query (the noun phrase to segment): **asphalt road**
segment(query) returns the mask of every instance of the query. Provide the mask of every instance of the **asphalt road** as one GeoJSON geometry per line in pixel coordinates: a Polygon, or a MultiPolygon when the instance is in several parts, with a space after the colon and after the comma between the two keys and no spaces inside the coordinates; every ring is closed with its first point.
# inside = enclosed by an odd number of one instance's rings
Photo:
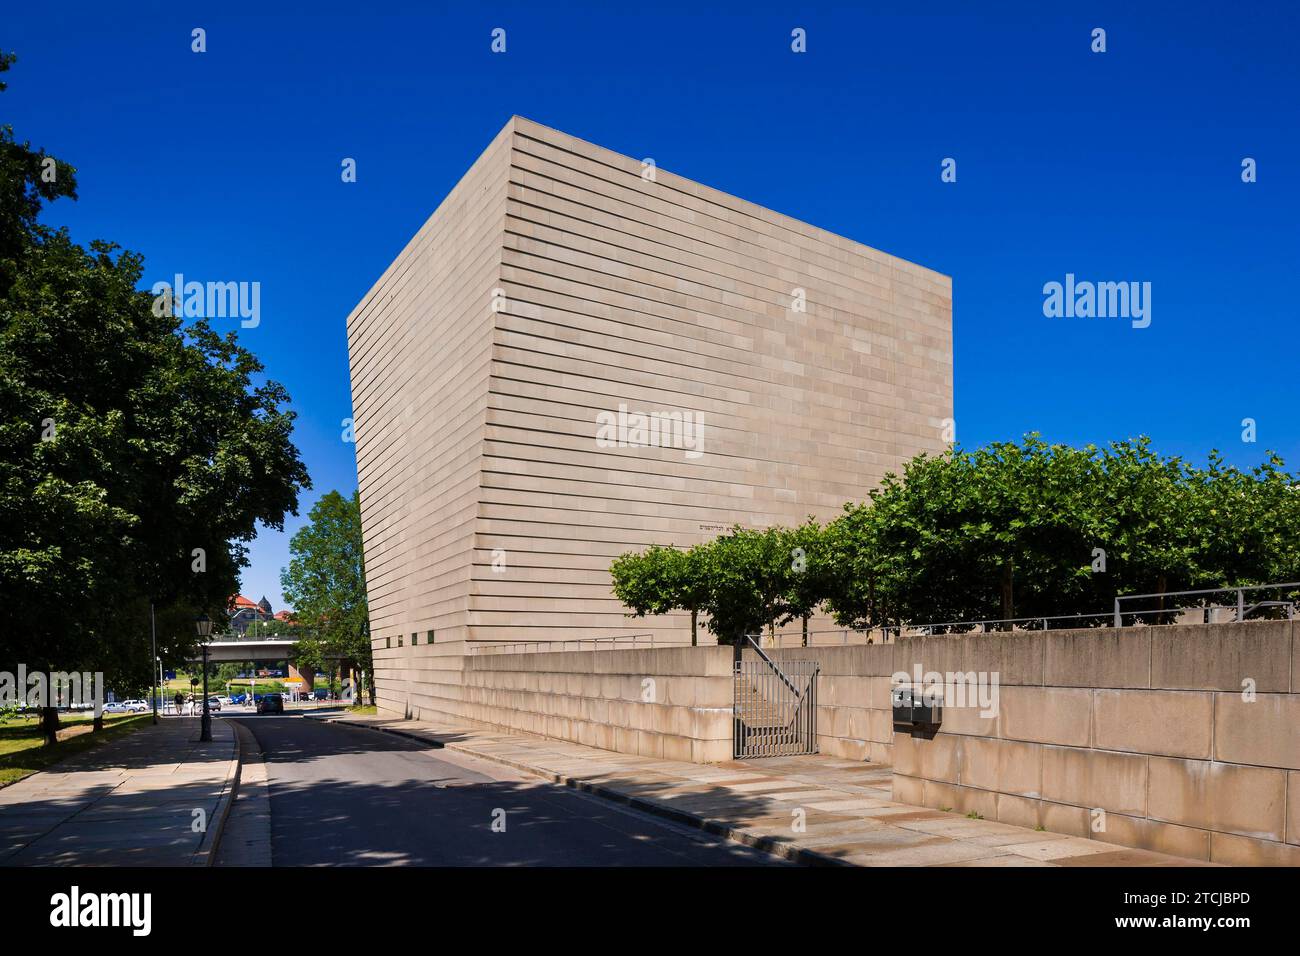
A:
{"type": "Polygon", "coordinates": [[[241,718],[264,750],[270,790],[272,863],[277,866],[368,865],[468,866],[691,866],[784,865],[769,855],[528,776],[501,765],[394,736],[293,715],[241,718]]]}

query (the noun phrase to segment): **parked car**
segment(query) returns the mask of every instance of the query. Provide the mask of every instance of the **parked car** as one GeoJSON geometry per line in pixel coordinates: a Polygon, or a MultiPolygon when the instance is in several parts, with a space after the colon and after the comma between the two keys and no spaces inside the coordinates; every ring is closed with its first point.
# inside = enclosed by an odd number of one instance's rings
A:
{"type": "Polygon", "coordinates": [[[221,697],[213,696],[208,698],[209,711],[220,711],[222,707],[221,697]]]}
{"type": "Polygon", "coordinates": [[[129,712],[125,702],[115,702],[106,703],[103,707],[103,713],[116,714],[125,713],[129,712]]]}
{"type": "Polygon", "coordinates": [[[247,700],[247,693],[242,694],[231,695],[230,700],[230,705],[243,705],[247,700]]]}
{"type": "Polygon", "coordinates": [[[327,700],[329,697],[329,692],[328,688],[319,688],[314,691],[314,696],[316,700],[327,700]]]}
{"type": "Polygon", "coordinates": [[[132,699],[121,702],[127,712],[146,712],[150,710],[150,706],[148,702],[140,699],[132,699]]]}
{"type": "Polygon", "coordinates": [[[261,714],[272,713],[284,714],[284,704],[282,695],[278,694],[269,694],[262,697],[257,706],[257,713],[261,714]]]}

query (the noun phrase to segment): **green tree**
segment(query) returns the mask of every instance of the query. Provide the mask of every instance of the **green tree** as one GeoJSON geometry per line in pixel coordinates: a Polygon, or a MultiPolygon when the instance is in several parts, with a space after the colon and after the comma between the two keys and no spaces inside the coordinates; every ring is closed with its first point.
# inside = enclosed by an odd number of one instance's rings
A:
{"type": "MultiPolygon", "coordinates": [[[[281,573],[281,584],[286,599],[295,609],[295,618],[315,636],[304,645],[300,639],[299,659],[311,664],[323,664],[328,656],[349,659],[373,677],[373,662],[369,631],[359,491],[346,498],[336,490],[323,495],[309,513],[308,522],[293,535],[290,544],[291,562],[281,573]]],[[[373,678],[370,684],[373,700],[373,678]]]]}
{"type": "MultiPolygon", "coordinates": [[[[1019,442],[997,442],[970,452],[952,448],[940,455],[920,455],[905,464],[901,475],[887,474],[866,502],[846,504],[843,514],[822,529],[811,520],[798,528],[740,529],[686,552],[696,561],[691,579],[700,582],[710,629],[725,643],[737,643],[745,634],[803,619],[825,605],[841,626],[864,628],[903,624],[1080,615],[1083,624],[1100,624],[1117,594],[1157,594],[1144,620],[1167,620],[1163,594],[1174,591],[1298,580],[1300,576],[1300,482],[1274,453],[1249,473],[1226,465],[1215,451],[1203,469],[1154,452],[1147,438],[1112,443],[1105,449],[1048,444],[1032,433],[1019,442]]],[[[631,606],[657,613],[679,605],[671,560],[651,548],[626,573],[619,558],[615,593],[631,606]]]]}
{"type": "MultiPolygon", "coordinates": [[[[17,142],[11,125],[0,126],[0,299],[7,295],[17,275],[22,261],[39,240],[37,219],[44,204],[61,197],[77,199],[76,168],[49,155],[43,150],[33,148],[29,142],[17,142]]],[[[0,51],[0,76],[8,71],[17,58],[14,54],[0,51]]],[[[0,92],[7,90],[7,83],[0,79],[0,92]]]]}
{"type": "Polygon", "coordinates": [[[790,551],[790,560],[785,597],[785,619],[782,624],[796,619],[801,621],[801,645],[808,646],[808,620],[827,601],[835,571],[830,539],[825,530],[811,517],[803,525],[785,532],[786,544],[790,551]]]}
{"type": "Polygon", "coordinates": [[[698,645],[698,614],[709,602],[709,585],[705,561],[705,545],[685,551],[656,545],[643,552],[630,552],[619,557],[610,566],[614,594],[638,617],[668,614],[676,610],[688,611],[691,617],[691,644],[698,645]]]}
{"type": "Polygon", "coordinates": [[[1088,614],[1108,609],[1117,593],[1153,593],[1290,579],[1300,567],[1295,479],[1276,455],[1249,474],[1224,466],[1215,452],[1204,470],[1154,453],[1147,438],[1113,443],[1105,449],[1048,445],[1032,434],[1019,443],[995,443],[969,453],[954,449],[940,456],[921,455],[906,464],[902,476],[888,475],[865,504],[850,505],[828,529],[833,565],[828,603],[841,625],[874,627],[878,624],[1088,614]]]}
{"type": "Polygon", "coordinates": [[[710,582],[709,600],[704,609],[710,615],[706,626],[717,636],[719,642],[735,645],[742,643],[746,636],[768,629],[769,633],[803,613],[806,595],[797,589],[797,558],[795,550],[803,540],[786,528],[746,529],[737,525],[708,544],[704,551],[703,568],[710,582]]]}
{"type": "MultiPolygon", "coordinates": [[[[153,602],[174,663],[195,641],[192,619],[200,610],[221,617],[258,524],[279,528],[310,481],[291,438],[293,416],[283,387],[260,379],[262,365],[229,334],[219,335],[201,320],[185,328],[168,311],[153,309],[153,297],[137,288],[143,274],[143,259],[104,241],[80,247],[62,230],[37,223],[43,201],[76,195],[72,168],[16,142],[8,127],[0,135],[0,339],[0,592],[6,595],[0,614],[7,654],[33,668],[103,670],[111,686],[141,688],[150,681],[149,604],[153,602]]],[[[50,708],[44,715],[47,740],[53,740],[58,715],[50,708]]],[[[0,55],[0,73],[8,69],[13,57],[0,55]]]]}

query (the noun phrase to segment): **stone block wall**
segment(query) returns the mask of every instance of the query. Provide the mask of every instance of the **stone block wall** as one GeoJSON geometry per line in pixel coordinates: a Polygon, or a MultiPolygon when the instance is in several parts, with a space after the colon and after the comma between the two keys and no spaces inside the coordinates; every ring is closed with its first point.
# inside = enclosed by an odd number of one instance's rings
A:
{"type": "Polygon", "coordinates": [[[902,732],[893,735],[894,798],[908,803],[978,813],[987,819],[1082,836],[1209,861],[1245,865],[1300,865],[1300,667],[1295,626],[1289,622],[1249,622],[1241,624],[1189,625],[906,639],[895,645],[894,670],[1000,674],[999,704],[995,716],[981,716],[977,708],[948,708],[933,739],[902,732]]]}
{"type": "Polygon", "coordinates": [[[408,715],[417,718],[453,717],[624,753],[703,763],[730,760],[732,743],[732,705],[731,648],[713,647],[518,653],[473,653],[461,655],[457,683],[424,683],[433,693],[421,692],[408,715]]]}

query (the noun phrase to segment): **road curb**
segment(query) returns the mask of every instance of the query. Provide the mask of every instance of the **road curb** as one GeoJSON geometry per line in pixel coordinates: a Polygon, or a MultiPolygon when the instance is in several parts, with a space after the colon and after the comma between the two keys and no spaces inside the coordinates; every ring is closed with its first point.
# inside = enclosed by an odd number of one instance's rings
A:
{"type": "Polygon", "coordinates": [[[554,783],[676,823],[694,828],[806,866],[853,867],[850,863],[795,844],[752,833],[742,828],[621,792],[602,785],[475,749],[462,744],[445,742],[421,732],[381,726],[342,717],[314,718],[347,726],[382,732],[494,762],[536,776],[554,783]]]}
{"type": "Polygon", "coordinates": [[[219,840],[212,852],[212,867],[264,868],[272,866],[269,789],[264,755],[254,734],[242,721],[233,720],[229,722],[236,732],[240,769],[229,810],[223,823],[219,840]]]}
{"type": "Polygon", "coordinates": [[[242,762],[239,744],[239,736],[232,724],[222,724],[231,728],[231,739],[233,755],[229,762],[234,765],[228,772],[223,791],[219,799],[217,810],[209,824],[203,838],[189,861],[191,866],[211,866],[239,786],[242,768],[242,762]]]}

